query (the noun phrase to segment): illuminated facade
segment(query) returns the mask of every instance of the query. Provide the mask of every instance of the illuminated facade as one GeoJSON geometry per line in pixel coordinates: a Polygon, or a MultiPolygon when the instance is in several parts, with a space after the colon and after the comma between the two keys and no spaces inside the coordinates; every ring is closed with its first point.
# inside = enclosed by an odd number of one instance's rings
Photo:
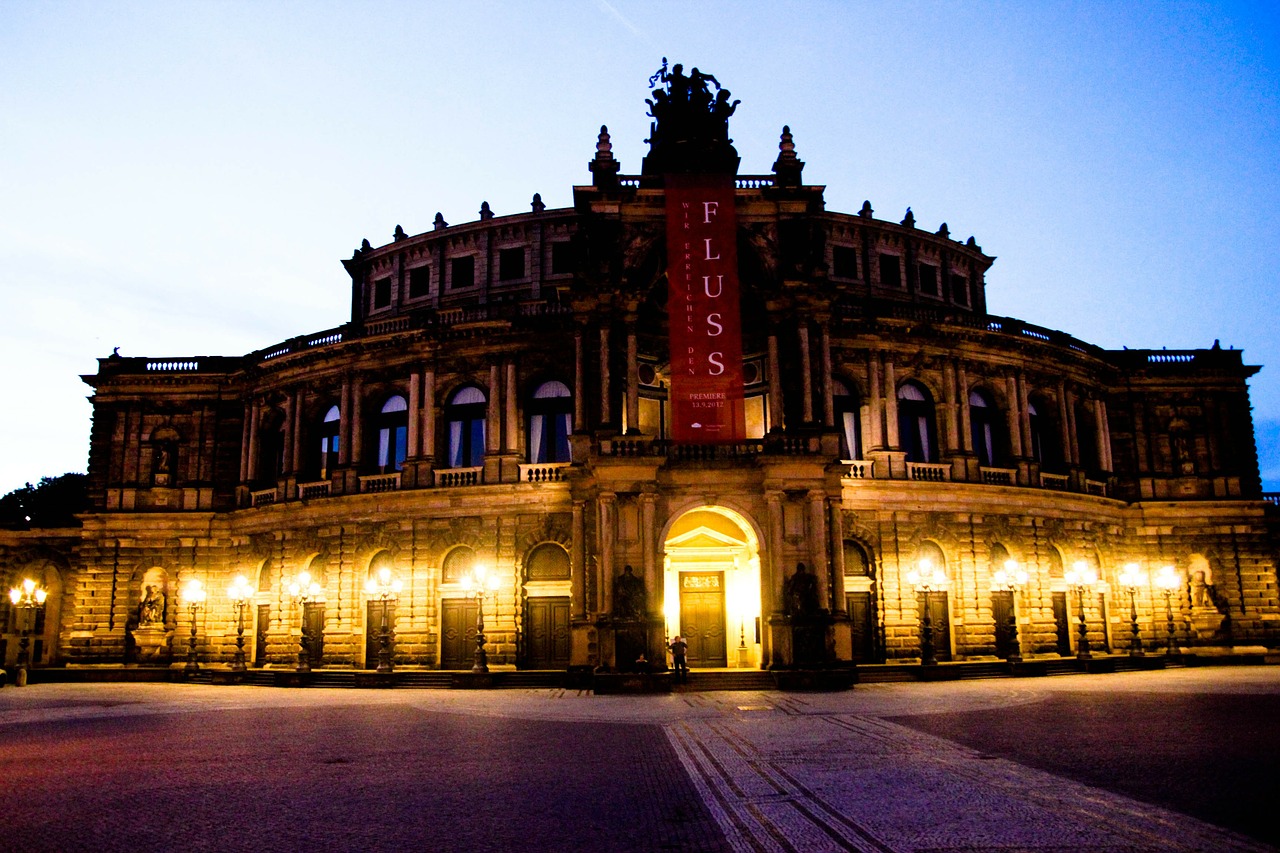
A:
{"type": "MultiPolygon", "coordinates": [[[[103,358],[92,376],[91,505],[80,529],[0,533],[0,572],[9,583],[34,574],[50,591],[36,635],[41,665],[182,661],[194,620],[200,661],[233,660],[238,612],[224,591],[242,573],[255,590],[244,614],[248,665],[294,666],[304,623],[312,666],[374,667],[382,614],[363,588],[384,567],[403,585],[388,613],[396,667],[472,668],[477,601],[482,605],[491,667],[625,667],[641,653],[661,661],[671,635],[687,636],[691,666],[759,668],[918,659],[926,610],[939,659],[1053,655],[1130,647],[1133,606],[1143,647],[1209,647],[1274,645],[1279,637],[1274,511],[1261,494],[1246,380],[1255,372],[1234,349],[1107,351],[1064,334],[988,313],[983,281],[992,261],[975,242],[916,227],[911,211],[901,223],[825,210],[822,187],[806,185],[789,131],[769,175],[739,175],[731,157],[740,317],[742,438],[718,443],[677,440],[671,398],[668,210],[663,175],[689,154],[671,145],[638,175],[623,175],[602,128],[587,185],[574,187],[573,206],[497,216],[485,203],[476,222],[448,225],[438,214],[432,231],[359,248],[344,264],[353,281],[350,322],[239,357],[103,358]],[[482,600],[464,585],[479,562],[497,581],[482,600]],[[195,611],[183,605],[181,586],[199,578],[210,595],[195,611]],[[996,574],[1011,559],[1028,577],[1018,589],[1003,589],[996,574]],[[305,605],[289,593],[304,570],[319,588],[305,605]],[[928,594],[908,577],[925,564],[942,573],[928,594]],[[818,606],[806,614],[796,566],[804,564],[818,606]],[[163,596],[158,621],[141,616],[149,587],[163,596]],[[1167,598],[1154,573],[1167,564],[1177,579],[1167,598]],[[1132,601],[1120,573],[1138,564],[1132,601]]],[[[5,656],[14,663],[21,626],[10,610],[5,656]]]]}

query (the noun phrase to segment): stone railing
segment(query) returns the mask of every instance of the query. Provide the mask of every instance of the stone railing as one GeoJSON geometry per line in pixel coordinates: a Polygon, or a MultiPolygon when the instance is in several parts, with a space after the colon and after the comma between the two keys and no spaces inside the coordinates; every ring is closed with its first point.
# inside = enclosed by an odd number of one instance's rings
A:
{"type": "Polygon", "coordinates": [[[1042,488],[1064,491],[1068,489],[1069,476],[1044,472],[1040,472],[1040,479],[1042,488]]]}
{"type": "Polygon", "coordinates": [[[942,482],[950,480],[951,465],[941,463],[924,463],[906,462],[908,479],[913,481],[942,482]]]}
{"type": "Polygon", "coordinates": [[[457,468],[434,471],[434,479],[436,487],[451,487],[480,485],[483,481],[483,466],[476,467],[457,468]]]}
{"type": "Polygon", "coordinates": [[[331,493],[331,482],[327,480],[314,482],[297,484],[297,497],[302,500],[306,500],[323,497],[328,497],[331,493]]]}
{"type": "Polygon", "coordinates": [[[1105,497],[1107,494],[1107,484],[1102,481],[1090,480],[1086,479],[1085,484],[1085,490],[1088,494],[1105,497]]]}
{"type": "Polygon", "coordinates": [[[251,499],[251,506],[255,507],[268,505],[276,503],[278,496],[276,488],[274,488],[253,491],[250,493],[251,499]]]}
{"type": "Polygon", "coordinates": [[[1261,498],[1265,501],[1274,505],[1280,506],[1280,493],[1274,492],[1263,492],[1261,498]]]}
{"type": "Polygon", "coordinates": [[[394,491],[400,489],[400,472],[392,472],[383,474],[369,475],[359,477],[360,485],[360,491],[364,493],[376,493],[394,491]]]}
{"type": "Polygon", "coordinates": [[[1017,470],[1013,469],[990,467],[980,467],[981,479],[983,483],[991,485],[1006,485],[1011,486],[1017,484],[1017,470]]]}
{"type": "Polygon", "coordinates": [[[519,464],[519,479],[521,483],[532,482],[558,482],[564,479],[564,474],[570,463],[565,462],[547,463],[519,464]]]}
{"type": "Polygon", "coordinates": [[[846,477],[854,479],[872,479],[874,475],[874,463],[870,460],[842,460],[842,464],[848,466],[846,477]]]}

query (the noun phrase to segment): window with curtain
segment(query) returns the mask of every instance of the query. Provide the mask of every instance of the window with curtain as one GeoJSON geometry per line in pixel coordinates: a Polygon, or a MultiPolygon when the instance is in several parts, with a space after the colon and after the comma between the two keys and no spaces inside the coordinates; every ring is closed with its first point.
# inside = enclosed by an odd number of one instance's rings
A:
{"type": "Polygon", "coordinates": [[[999,428],[999,411],[995,406],[993,399],[986,391],[974,389],[969,395],[971,441],[981,466],[992,467],[1003,461],[1002,434],[999,428]]]}
{"type": "Polygon", "coordinates": [[[379,472],[384,473],[400,470],[406,458],[407,445],[408,408],[405,398],[400,395],[393,395],[386,400],[380,410],[377,421],[377,463],[379,472]]]}
{"type": "Polygon", "coordinates": [[[453,394],[444,408],[447,433],[447,463],[450,468],[478,467],[483,465],[484,456],[487,408],[487,399],[481,389],[475,386],[466,386],[453,394]]]}
{"type": "Polygon", "coordinates": [[[329,478],[334,467],[338,464],[340,444],[340,411],[338,405],[333,405],[327,410],[319,429],[319,447],[318,462],[315,468],[318,478],[324,480],[329,478]]]}
{"type": "Polygon", "coordinates": [[[907,454],[907,462],[930,463],[938,461],[934,407],[931,395],[921,384],[909,380],[898,388],[899,441],[907,454]]]}
{"type": "Polygon", "coordinates": [[[550,381],[542,384],[536,389],[528,405],[528,455],[530,463],[569,462],[571,456],[569,439],[572,429],[573,401],[571,391],[563,382],[550,381]]]}
{"type": "Polygon", "coordinates": [[[840,434],[842,459],[855,460],[862,458],[861,442],[860,401],[842,381],[833,380],[833,405],[835,425],[840,434]]]}

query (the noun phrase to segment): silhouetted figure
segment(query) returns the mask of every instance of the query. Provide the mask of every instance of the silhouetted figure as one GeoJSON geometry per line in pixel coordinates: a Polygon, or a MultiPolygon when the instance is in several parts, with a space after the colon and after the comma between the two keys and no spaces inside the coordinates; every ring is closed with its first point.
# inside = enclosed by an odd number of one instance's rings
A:
{"type": "Polygon", "coordinates": [[[616,578],[614,590],[614,607],[613,614],[615,618],[627,620],[636,620],[641,619],[645,616],[647,609],[647,594],[643,579],[634,575],[632,566],[628,564],[624,568],[623,574],[616,578]]]}
{"type": "Polygon", "coordinates": [[[820,599],[816,575],[807,571],[803,562],[797,564],[795,572],[787,581],[784,590],[786,614],[794,620],[811,620],[820,614],[820,599]]]}
{"type": "Polygon", "coordinates": [[[675,673],[676,680],[681,682],[686,681],[689,670],[687,663],[687,644],[680,635],[676,635],[669,646],[672,656],[673,662],[672,666],[675,673]]]}

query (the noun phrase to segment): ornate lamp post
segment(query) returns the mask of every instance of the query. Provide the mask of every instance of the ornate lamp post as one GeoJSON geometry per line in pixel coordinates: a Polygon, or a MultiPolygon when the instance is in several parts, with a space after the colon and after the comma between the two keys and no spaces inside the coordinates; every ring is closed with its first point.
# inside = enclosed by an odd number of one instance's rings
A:
{"type": "Polygon", "coordinates": [[[1131,630],[1132,634],[1130,656],[1141,656],[1145,655],[1139,631],[1138,614],[1136,608],[1136,596],[1139,588],[1147,583],[1147,579],[1145,574],[1137,563],[1130,563],[1125,565],[1118,577],[1119,582],[1129,593],[1131,608],[1131,630]]]}
{"type": "Polygon", "coordinates": [[[1020,663],[1022,659],[1018,635],[1016,609],[1019,589],[1029,581],[1029,574],[1020,568],[1016,560],[1008,559],[1000,569],[993,573],[991,583],[992,592],[1005,591],[1010,592],[1011,602],[1009,620],[1009,627],[1011,635],[1011,650],[1006,658],[1009,663],[1020,663]]]}
{"type": "Polygon", "coordinates": [[[312,579],[308,572],[303,571],[287,585],[287,591],[295,605],[300,608],[300,635],[297,672],[308,672],[312,669],[310,663],[311,639],[306,619],[307,604],[321,600],[322,591],[318,583],[312,579]]]}
{"type": "Polygon", "coordinates": [[[1172,656],[1175,652],[1175,634],[1174,619],[1172,607],[1172,597],[1174,590],[1181,586],[1181,579],[1172,565],[1166,565],[1155,571],[1154,582],[1162,591],[1166,602],[1167,624],[1167,647],[1166,654],[1172,656]]]}
{"type": "Polygon", "coordinates": [[[1087,633],[1088,628],[1086,618],[1085,602],[1084,598],[1086,587],[1093,587],[1098,581],[1097,572],[1082,559],[1074,563],[1072,568],[1065,573],[1065,579],[1068,585],[1075,587],[1078,597],[1080,609],[1079,624],[1079,635],[1077,655],[1078,660],[1087,660],[1092,658],[1087,633]]]}
{"type": "Polygon", "coordinates": [[[244,650],[244,635],[245,611],[254,593],[253,588],[243,575],[238,575],[228,589],[227,593],[237,611],[237,627],[236,650],[231,669],[236,672],[244,672],[246,668],[246,662],[244,650]]]}
{"type": "Polygon", "coordinates": [[[15,686],[25,686],[27,682],[27,672],[29,665],[29,635],[35,610],[44,606],[48,594],[46,589],[27,577],[22,581],[21,585],[10,589],[9,594],[12,606],[23,612],[22,628],[17,665],[18,669],[15,678],[15,686]]]}
{"type": "Polygon", "coordinates": [[[464,576],[461,581],[464,589],[475,596],[477,605],[476,644],[475,661],[472,669],[473,673],[488,673],[483,617],[483,604],[486,593],[486,583],[489,591],[496,592],[498,585],[497,575],[488,574],[487,569],[483,564],[476,563],[472,568],[470,574],[464,576]]]}
{"type": "Polygon", "coordinates": [[[907,582],[918,591],[924,593],[924,605],[921,618],[922,623],[921,634],[921,665],[932,666],[937,664],[931,613],[931,592],[936,589],[945,589],[948,581],[946,575],[941,569],[934,567],[929,559],[921,558],[917,567],[910,570],[906,576],[907,582]]]}
{"type": "Polygon", "coordinates": [[[192,578],[182,590],[182,598],[190,612],[191,623],[187,661],[184,670],[188,674],[197,672],[199,668],[197,657],[197,611],[206,601],[207,593],[201,580],[192,578]]]}
{"type": "Polygon", "coordinates": [[[394,578],[389,568],[383,567],[378,572],[376,578],[372,577],[366,582],[365,593],[369,599],[381,602],[381,625],[379,635],[379,645],[377,673],[389,673],[393,671],[391,652],[391,635],[389,627],[388,614],[390,604],[396,600],[403,587],[402,582],[394,578]]]}

